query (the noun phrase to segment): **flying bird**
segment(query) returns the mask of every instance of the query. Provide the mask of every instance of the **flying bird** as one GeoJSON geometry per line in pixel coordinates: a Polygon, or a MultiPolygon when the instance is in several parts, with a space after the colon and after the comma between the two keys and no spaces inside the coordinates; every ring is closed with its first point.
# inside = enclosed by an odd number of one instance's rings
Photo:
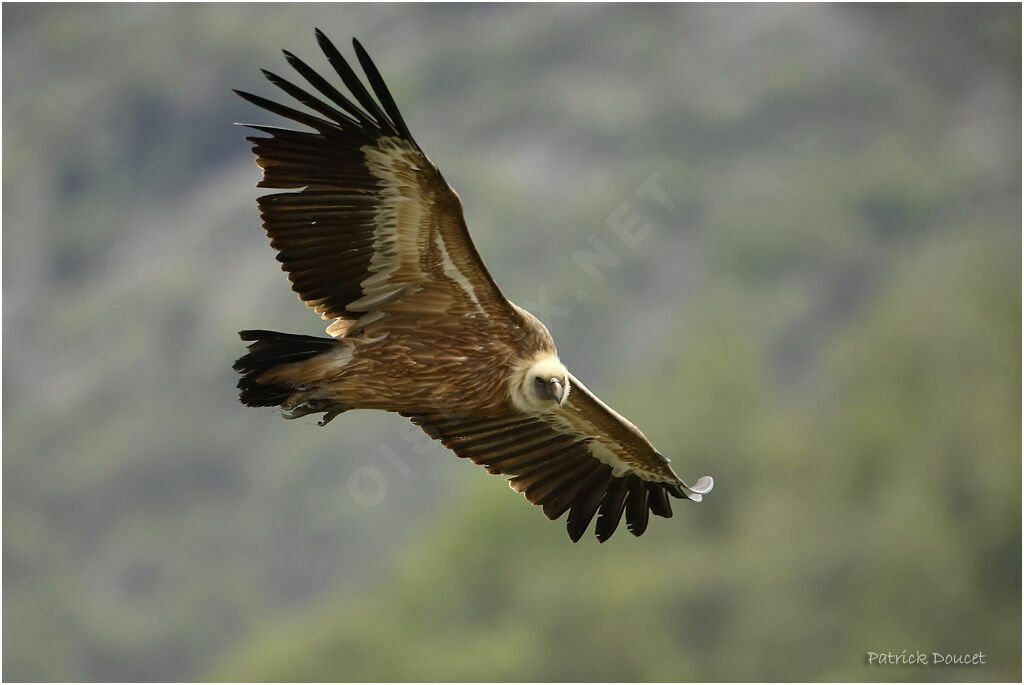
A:
{"type": "Polygon", "coordinates": [[[263,226],[299,298],[328,321],[329,338],[256,330],[239,332],[249,351],[235,362],[241,403],[251,407],[278,406],[287,419],[322,413],[321,426],[349,409],[377,409],[402,414],[458,455],[508,478],[509,485],[554,520],[566,513],[569,538],[578,541],[596,515],[595,534],[601,543],[611,536],[625,513],[628,530],[637,537],[646,530],[650,513],[666,518],[672,515],[669,497],[697,501],[713,487],[708,475],[687,486],[638,428],[595,396],[561,363],[550,333],[537,318],[505,298],[487,270],[468,233],[460,199],[413,138],[376,66],[356,39],[352,44],[373,96],[330,40],[316,29],[316,41],[350,95],[346,95],[292,53],[284,51],[285,58],[306,83],[301,86],[263,69],[268,80],[311,111],[302,111],[247,92],[234,91],[248,102],[309,128],[305,130],[246,124],[263,135],[248,137],[263,175],[258,187],[287,190],[258,198],[263,226]]]}

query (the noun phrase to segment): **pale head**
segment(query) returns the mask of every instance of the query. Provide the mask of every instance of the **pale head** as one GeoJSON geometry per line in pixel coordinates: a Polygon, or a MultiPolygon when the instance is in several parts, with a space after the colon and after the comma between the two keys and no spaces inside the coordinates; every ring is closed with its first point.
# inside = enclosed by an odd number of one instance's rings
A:
{"type": "Polygon", "coordinates": [[[569,374],[565,366],[553,355],[547,355],[539,358],[528,364],[524,365],[512,383],[510,398],[515,407],[525,413],[532,413],[549,411],[563,404],[567,400],[570,390],[569,374]]]}

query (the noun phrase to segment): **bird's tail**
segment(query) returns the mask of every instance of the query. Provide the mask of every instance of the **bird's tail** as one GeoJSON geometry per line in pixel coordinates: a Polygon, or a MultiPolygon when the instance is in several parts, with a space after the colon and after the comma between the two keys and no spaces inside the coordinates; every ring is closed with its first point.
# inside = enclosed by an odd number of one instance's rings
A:
{"type": "Polygon", "coordinates": [[[284,405],[302,388],[287,380],[287,375],[269,373],[277,367],[304,361],[323,353],[336,349],[339,342],[335,339],[283,333],[263,330],[247,330],[238,333],[243,341],[253,341],[248,347],[248,352],[234,363],[233,369],[243,375],[238,383],[240,401],[247,406],[255,407],[284,405]]]}

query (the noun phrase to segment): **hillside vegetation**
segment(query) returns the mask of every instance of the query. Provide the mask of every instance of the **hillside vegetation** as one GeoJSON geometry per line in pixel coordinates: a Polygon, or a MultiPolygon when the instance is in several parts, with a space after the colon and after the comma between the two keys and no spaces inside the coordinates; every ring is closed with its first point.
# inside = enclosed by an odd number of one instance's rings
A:
{"type": "Polygon", "coordinates": [[[1019,5],[808,6],[368,5],[15,5],[3,6],[3,438],[4,677],[9,680],[825,680],[1019,680],[1021,676],[1021,9],[1019,5]],[[711,473],[717,486],[702,504],[677,503],[672,520],[655,519],[641,539],[621,530],[603,546],[588,536],[577,545],[504,483],[436,446],[396,416],[356,411],[318,429],[314,416],[292,422],[238,404],[230,365],[243,349],[235,331],[260,327],[318,335],[324,324],[296,301],[261,230],[255,206],[258,174],[236,122],[269,120],[230,93],[230,87],[276,95],[257,68],[287,73],[282,47],[325,69],[312,36],[316,25],[343,47],[356,34],[376,59],[417,139],[461,196],[477,247],[506,294],[548,323],[566,364],[602,398],[640,426],[686,480],[711,473]],[[980,666],[872,666],[869,651],[986,654],[980,666]],[[626,241],[613,225],[632,220],[641,229],[626,241]],[[636,189],[656,182],[666,203],[636,189]]]}

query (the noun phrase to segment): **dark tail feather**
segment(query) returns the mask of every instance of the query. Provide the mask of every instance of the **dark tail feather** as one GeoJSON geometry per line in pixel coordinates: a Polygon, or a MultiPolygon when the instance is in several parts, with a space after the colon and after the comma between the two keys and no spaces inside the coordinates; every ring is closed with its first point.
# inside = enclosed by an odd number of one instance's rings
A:
{"type": "Polygon", "coordinates": [[[243,341],[254,341],[248,347],[248,353],[236,361],[233,366],[234,370],[243,374],[237,385],[240,391],[239,401],[248,406],[254,407],[282,405],[297,389],[286,385],[261,384],[257,382],[257,378],[267,371],[279,365],[301,361],[308,359],[332,348],[338,343],[334,339],[284,333],[262,330],[248,330],[238,333],[243,341]]]}

